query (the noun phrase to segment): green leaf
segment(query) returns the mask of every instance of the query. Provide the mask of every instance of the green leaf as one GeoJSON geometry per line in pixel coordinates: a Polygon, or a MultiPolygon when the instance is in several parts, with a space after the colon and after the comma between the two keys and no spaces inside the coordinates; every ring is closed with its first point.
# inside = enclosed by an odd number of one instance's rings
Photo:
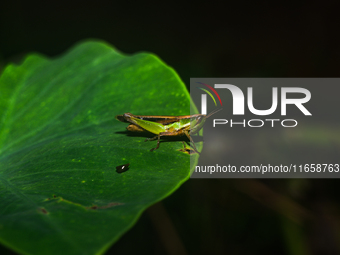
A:
{"type": "Polygon", "coordinates": [[[128,124],[117,121],[114,116],[127,112],[144,115],[186,115],[190,113],[190,101],[188,92],[176,73],[155,56],[151,54],[142,53],[130,56],[122,55],[105,43],[92,41],[79,44],[65,55],[53,60],[37,55],[29,55],[20,66],[10,65],[5,69],[0,79],[0,242],[20,253],[29,254],[101,254],[135,223],[141,214],[147,207],[169,195],[190,177],[190,157],[197,162],[198,155],[189,155],[180,151],[183,147],[182,141],[163,141],[158,150],[150,152],[156,145],[156,141],[143,142],[147,138],[143,134],[132,136],[125,129],[128,124]],[[116,166],[130,163],[129,170],[120,174],[116,172],[116,166]]]}

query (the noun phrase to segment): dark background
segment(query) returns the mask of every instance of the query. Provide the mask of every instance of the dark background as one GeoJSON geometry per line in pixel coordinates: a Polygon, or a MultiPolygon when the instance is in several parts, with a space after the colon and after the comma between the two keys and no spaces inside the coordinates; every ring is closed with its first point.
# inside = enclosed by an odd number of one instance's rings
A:
{"type": "MultiPolygon", "coordinates": [[[[152,3],[125,1],[94,1],[90,3],[83,1],[54,2],[40,1],[7,0],[0,4],[0,70],[9,62],[19,62],[27,53],[38,52],[51,57],[58,56],[82,39],[95,38],[105,40],[124,53],[132,54],[141,51],[148,51],[156,54],[178,72],[184,82],[188,85],[190,77],[338,77],[340,64],[339,23],[339,1],[300,1],[285,5],[262,5],[257,2],[240,1],[210,4],[161,2],[152,3]]],[[[146,211],[136,225],[109,250],[107,254],[321,254],[340,254],[339,180],[284,179],[276,180],[216,180],[189,180],[171,196],[146,211]]],[[[340,151],[340,142],[329,142],[335,159],[340,151]]],[[[333,118],[338,118],[338,109],[333,109],[333,118]]]]}

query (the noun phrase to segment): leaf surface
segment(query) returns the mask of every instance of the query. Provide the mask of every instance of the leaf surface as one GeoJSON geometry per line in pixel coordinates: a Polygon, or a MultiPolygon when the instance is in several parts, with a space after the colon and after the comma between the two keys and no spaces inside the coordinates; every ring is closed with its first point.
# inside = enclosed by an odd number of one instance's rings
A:
{"type": "MultiPolygon", "coordinates": [[[[0,78],[0,242],[22,254],[101,254],[136,222],[141,213],[150,205],[168,196],[190,177],[190,156],[180,151],[183,146],[181,141],[163,141],[158,150],[150,152],[156,145],[156,141],[144,142],[146,136],[142,134],[132,135],[125,130],[127,123],[116,121],[115,116],[127,112],[142,115],[189,115],[191,106],[188,92],[176,73],[155,56],[151,54],[142,53],[130,56],[122,55],[104,42],[91,41],[81,43],[62,56],[53,60],[34,54],[27,57],[21,65],[8,65],[0,78]],[[116,173],[116,166],[130,163],[129,169],[122,173],[116,173]]],[[[197,159],[198,155],[191,155],[192,159],[197,159]]]]}

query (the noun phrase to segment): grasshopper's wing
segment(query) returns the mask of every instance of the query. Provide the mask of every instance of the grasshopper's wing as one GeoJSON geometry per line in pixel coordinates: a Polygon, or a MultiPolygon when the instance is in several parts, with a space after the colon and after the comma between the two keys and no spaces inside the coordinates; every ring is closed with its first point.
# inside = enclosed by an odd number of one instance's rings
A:
{"type": "Polygon", "coordinates": [[[139,119],[148,121],[153,122],[162,123],[160,124],[167,125],[179,121],[179,118],[175,116],[150,116],[134,115],[134,117],[139,119]]]}
{"type": "Polygon", "coordinates": [[[127,121],[125,117],[123,116],[125,115],[116,115],[115,118],[119,121],[127,123],[129,123],[129,121],[127,121]]]}
{"type": "Polygon", "coordinates": [[[126,114],[124,115],[116,115],[115,118],[119,121],[127,123],[131,123],[136,124],[131,120],[132,116],[134,119],[146,120],[145,121],[161,123],[161,124],[166,125],[176,122],[179,120],[178,117],[170,116],[152,116],[134,115],[127,113],[130,114],[126,116],[126,114]]]}

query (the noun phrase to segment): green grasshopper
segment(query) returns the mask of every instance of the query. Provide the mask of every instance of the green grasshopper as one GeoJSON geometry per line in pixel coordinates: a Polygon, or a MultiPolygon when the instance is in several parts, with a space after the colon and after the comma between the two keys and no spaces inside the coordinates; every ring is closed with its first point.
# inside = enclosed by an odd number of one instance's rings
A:
{"type": "MultiPolygon", "coordinates": [[[[137,132],[143,132],[147,131],[151,133],[156,134],[156,136],[152,138],[148,138],[144,141],[150,141],[158,139],[156,147],[151,149],[151,151],[158,149],[160,144],[160,137],[165,136],[185,136],[189,139],[193,146],[195,152],[199,153],[197,149],[193,140],[190,135],[198,133],[202,128],[207,118],[221,110],[222,108],[214,111],[207,115],[197,114],[193,115],[179,116],[156,116],[138,115],[134,115],[130,113],[125,113],[122,115],[117,115],[116,119],[122,122],[131,123],[127,128],[128,131],[137,132]]],[[[184,141],[183,143],[185,148],[184,141]]]]}

